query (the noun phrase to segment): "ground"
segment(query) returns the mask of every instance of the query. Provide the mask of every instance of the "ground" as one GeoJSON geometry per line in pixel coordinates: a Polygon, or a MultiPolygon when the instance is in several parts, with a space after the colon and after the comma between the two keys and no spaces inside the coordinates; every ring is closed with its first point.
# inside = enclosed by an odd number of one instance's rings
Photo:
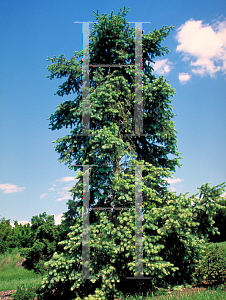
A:
{"type": "MultiPolygon", "coordinates": [[[[210,286],[213,284],[209,282],[204,282],[201,287],[195,285],[191,288],[183,288],[181,292],[175,291],[172,292],[172,296],[173,295],[177,294],[179,298],[179,296],[183,293],[184,294],[189,294],[194,292],[199,291],[199,292],[205,290],[210,286]]],[[[17,290],[11,290],[7,291],[1,291],[0,294],[0,300],[12,300],[12,298],[10,296],[17,290]]],[[[158,297],[153,297],[153,300],[157,300],[161,298],[157,296],[158,297]]],[[[119,298],[115,300],[120,300],[120,298],[119,298]]],[[[125,294],[124,296],[126,296],[125,294]]]]}

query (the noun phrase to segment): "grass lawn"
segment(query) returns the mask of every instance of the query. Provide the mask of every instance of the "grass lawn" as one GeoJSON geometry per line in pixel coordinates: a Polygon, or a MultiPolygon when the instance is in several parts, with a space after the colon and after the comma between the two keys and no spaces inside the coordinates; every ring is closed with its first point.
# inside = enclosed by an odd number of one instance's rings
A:
{"type": "MultiPolygon", "coordinates": [[[[146,296],[145,298],[141,295],[136,297],[124,298],[125,299],[132,300],[150,300],[148,299],[155,300],[174,300],[178,299],[185,300],[225,300],[226,298],[226,291],[222,291],[218,290],[219,291],[209,290],[203,290],[201,291],[191,292],[187,291],[187,293],[183,292],[178,293],[165,296],[146,296]]],[[[122,297],[120,300],[124,300],[123,299],[122,297]]]]}
{"type": "Polygon", "coordinates": [[[23,260],[23,258],[19,254],[17,249],[13,249],[11,253],[7,253],[9,252],[0,255],[0,291],[12,290],[16,290],[19,285],[20,287],[23,283],[25,287],[34,287],[41,283],[42,277],[42,276],[36,274],[32,271],[24,270],[26,269],[21,268],[21,264],[23,260]]]}
{"type": "Polygon", "coordinates": [[[226,241],[218,243],[214,243],[217,245],[220,245],[226,248],[226,241]]]}

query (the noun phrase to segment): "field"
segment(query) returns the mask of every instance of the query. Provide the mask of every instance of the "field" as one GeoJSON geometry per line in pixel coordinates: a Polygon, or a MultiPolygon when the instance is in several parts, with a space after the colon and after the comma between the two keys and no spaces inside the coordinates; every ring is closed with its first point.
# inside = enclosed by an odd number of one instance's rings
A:
{"type": "MultiPolygon", "coordinates": [[[[26,287],[35,287],[41,283],[42,276],[36,274],[32,271],[25,270],[21,266],[23,259],[19,254],[17,249],[13,249],[11,253],[8,252],[4,254],[0,255],[0,299],[13,299],[9,296],[16,290],[18,286],[24,285],[26,287]],[[7,291],[9,292],[2,292],[7,291]]],[[[147,300],[151,299],[156,300],[182,299],[183,300],[206,300],[213,299],[220,300],[226,299],[226,291],[223,291],[219,286],[215,291],[210,285],[207,289],[204,284],[202,287],[191,287],[183,288],[182,291],[171,291],[169,295],[159,295],[157,296],[152,294],[144,295],[138,295],[134,297],[127,295],[122,296],[117,300],[138,300],[142,299],[147,300]]],[[[226,246],[226,242],[224,242],[219,244],[226,246]]]]}

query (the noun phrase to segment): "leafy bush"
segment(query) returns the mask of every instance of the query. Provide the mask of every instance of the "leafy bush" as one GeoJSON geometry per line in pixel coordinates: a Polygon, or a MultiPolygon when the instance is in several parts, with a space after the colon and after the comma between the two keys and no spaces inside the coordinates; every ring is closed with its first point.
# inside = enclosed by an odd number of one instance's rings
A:
{"type": "Polygon", "coordinates": [[[31,222],[32,223],[31,230],[31,235],[33,242],[32,247],[28,248],[21,249],[20,254],[25,257],[25,261],[23,263],[23,267],[29,270],[34,270],[38,274],[44,274],[46,270],[43,264],[50,259],[56,250],[56,246],[58,241],[58,232],[56,224],[55,226],[54,215],[47,215],[45,212],[37,216],[32,217],[31,222]]]}
{"type": "Polygon", "coordinates": [[[12,227],[11,236],[10,240],[9,245],[10,248],[14,248],[16,247],[19,249],[27,247],[29,247],[32,245],[31,228],[30,224],[28,223],[23,225],[18,223],[17,221],[14,221],[14,227],[12,227]]]}
{"type": "Polygon", "coordinates": [[[219,201],[219,204],[222,206],[218,208],[214,217],[215,224],[213,225],[218,228],[218,230],[220,233],[220,235],[216,235],[210,234],[209,241],[210,242],[216,243],[226,241],[226,229],[225,231],[226,225],[226,199],[219,201]]]}
{"type": "Polygon", "coordinates": [[[14,225],[13,229],[10,223],[10,219],[6,220],[5,218],[1,218],[0,221],[0,253],[4,253],[5,252],[9,249],[16,248],[20,249],[24,247],[29,247],[31,244],[31,234],[30,236],[31,231],[30,224],[23,224],[25,225],[20,224],[19,225],[17,221],[14,221],[14,225]]]}
{"type": "Polygon", "coordinates": [[[6,252],[9,247],[9,241],[11,234],[12,229],[10,224],[10,220],[5,220],[7,219],[3,218],[1,219],[0,220],[0,253],[2,253],[6,252]]]}
{"type": "Polygon", "coordinates": [[[20,288],[19,285],[16,292],[11,295],[13,296],[11,296],[13,300],[34,300],[37,296],[37,295],[34,289],[32,288],[25,288],[23,284],[20,288]]]}
{"type": "Polygon", "coordinates": [[[205,280],[208,281],[214,281],[214,285],[225,284],[226,282],[226,249],[223,247],[219,245],[210,244],[205,248],[205,253],[199,263],[195,271],[194,275],[194,279],[197,283],[197,281],[201,282],[205,280]]]}

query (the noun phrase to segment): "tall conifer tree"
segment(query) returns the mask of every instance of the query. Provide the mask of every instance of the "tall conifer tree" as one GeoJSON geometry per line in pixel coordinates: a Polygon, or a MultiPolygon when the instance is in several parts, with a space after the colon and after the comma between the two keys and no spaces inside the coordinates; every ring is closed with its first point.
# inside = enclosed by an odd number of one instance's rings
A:
{"type": "MultiPolygon", "coordinates": [[[[157,79],[152,73],[153,69],[149,64],[154,62],[155,57],[161,56],[169,52],[167,47],[162,47],[161,43],[169,33],[173,26],[168,27],[164,26],[159,30],[155,30],[142,37],[143,67],[143,104],[144,108],[143,125],[143,133],[151,136],[128,136],[134,133],[135,125],[134,115],[135,97],[135,66],[105,68],[95,67],[90,67],[89,71],[90,85],[91,120],[90,129],[96,136],[77,136],[82,134],[82,60],[77,61],[74,59],[82,56],[83,52],[75,52],[75,56],[69,61],[62,56],[52,58],[53,64],[48,67],[51,74],[49,79],[67,77],[67,81],[60,86],[56,94],[62,97],[77,92],[78,96],[73,100],[64,101],[50,117],[50,128],[54,130],[69,126],[74,129],[70,131],[70,135],[57,139],[56,151],[60,154],[60,161],[68,165],[71,170],[82,170],[77,165],[85,164],[103,166],[103,168],[97,167],[92,168],[92,181],[90,205],[94,205],[94,201],[98,199],[98,206],[103,206],[110,189],[113,194],[112,179],[124,167],[121,163],[123,158],[134,155],[138,161],[142,160],[157,167],[169,168],[169,170],[175,171],[175,166],[180,166],[176,143],[176,131],[174,127],[171,99],[175,92],[162,76],[157,79]],[[105,182],[96,183],[101,179],[105,177],[105,182]],[[169,154],[176,157],[170,159],[169,154]]],[[[129,28],[129,24],[122,18],[130,9],[124,10],[116,16],[111,13],[110,18],[95,14],[99,24],[94,23],[93,30],[90,36],[89,48],[90,52],[90,65],[100,64],[115,65],[124,64],[135,65],[135,28],[129,28]]],[[[78,183],[73,195],[81,199],[81,185],[78,183]]],[[[81,207],[83,202],[79,201],[77,205],[81,207]]],[[[105,205],[113,201],[113,196],[105,205]]],[[[74,208],[73,204],[69,202],[69,207],[74,208]]]]}
{"type": "MultiPolygon", "coordinates": [[[[167,190],[167,182],[163,179],[171,176],[176,166],[180,166],[176,143],[176,131],[174,127],[171,99],[175,92],[162,76],[157,77],[152,74],[153,70],[149,63],[154,62],[156,57],[169,53],[166,47],[162,47],[161,43],[169,33],[173,26],[164,26],[159,30],[155,29],[142,37],[143,72],[142,76],[143,122],[143,133],[149,136],[135,135],[134,105],[135,101],[135,66],[122,66],[107,68],[89,67],[90,89],[90,135],[82,137],[82,60],[76,61],[84,52],[76,52],[72,60],[66,60],[64,55],[52,58],[52,63],[48,68],[51,74],[49,79],[65,77],[69,78],[59,88],[56,94],[62,96],[77,93],[77,97],[72,100],[64,101],[50,117],[50,125],[52,130],[71,127],[70,135],[57,139],[56,151],[60,154],[60,161],[68,165],[70,169],[78,171],[76,186],[71,190],[74,198],[68,202],[69,210],[64,216],[65,231],[72,225],[66,239],[60,243],[64,250],[55,254],[48,264],[50,270],[48,276],[43,279],[42,292],[42,299],[70,299],[75,296],[80,299],[114,299],[119,293],[128,291],[132,293],[167,285],[166,279],[172,282],[181,282],[190,278],[193,268],[204,246],[202,238],[197,236],[195,229],[199,223],[195,222],[190,204],[198,199],[193,196],[189,198],[184,195],[177,196],[167,190]],[[90,207],[118,207],[122,210],[91,211],[90,216],[90,267],[92,279],[82,278],[82,248],[83,169],[77,165],[92,165],[90,172],[90,207]],[[143,275],[152,279],[126,279],[126,277],[133,277],[136,259],[135,246],[135,209],[135,198],[136,166],[142,166],[142,193],[143,257],[139,262],[139,266],[143,265],[143,275]],[[173,239],[180,252],[175,255],[171,243],[173,239]],[[132,208],[127,210],[122,208],[132,208]]],[[[90,35],[90,65],[100,64],[135,65],[135,28],[130,28],[124,17],[129,10],[125,8],[115,17],[112,12],[109,17],[95,13],[98,24],[94,22],[93,30],[90,35]]],[[[209,228],[212,223],[211,215],[209,215],[209,228]]]]}

